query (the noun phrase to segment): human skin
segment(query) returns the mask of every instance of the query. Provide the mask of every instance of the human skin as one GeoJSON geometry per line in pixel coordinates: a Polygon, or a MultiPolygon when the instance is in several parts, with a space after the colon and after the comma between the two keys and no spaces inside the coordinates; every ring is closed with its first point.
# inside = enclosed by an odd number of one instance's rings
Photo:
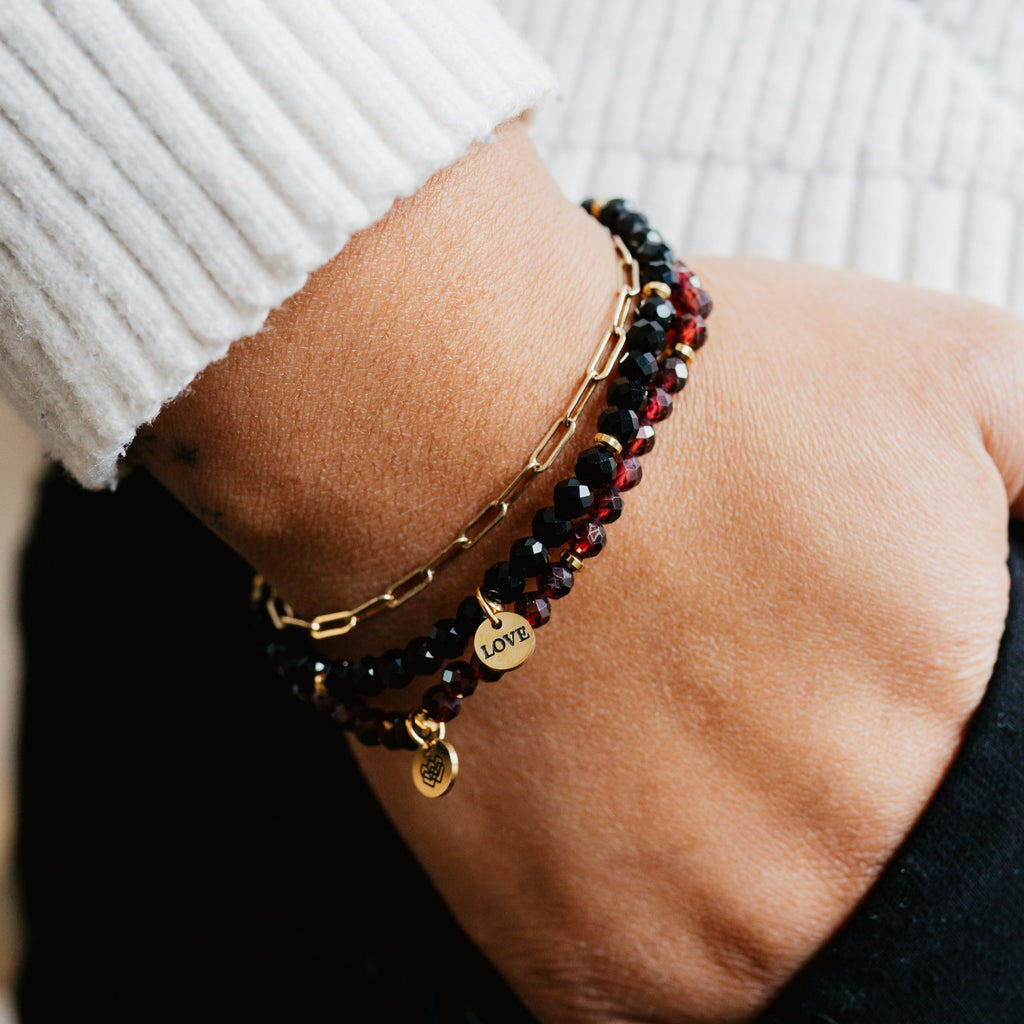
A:
{"type": "MultiPolygon", "coordinates": [[[[386,810],[467,931],[542,1021],[602,1023],[741,1021],[752,1017],[853,911],[941,784],[992,670],[1007,606],[1007,514],[1024,514],[1024,326],[1014,316],[971,301],[797,264],[693,258],[715,302],[710,339],[666,422],[604,550],[538,633],[538,649],[527,665],[476,691],[448,732],[463,765],[457,786],[443,801],[426,801],[411,789],[408,754],[357,747],[358,761],[386,810]]],[[[301,615],[357,604],[442,548],[473,513],[502,490],[568,400],[610,315],[617,269],[607,232],[560,194],[518,124],[511,124],[358,236],[296,295],[160,414],[137,453],[155,475],[274,583],[301,615]]],[[[522,534],[595,429],[596,407],[558,464],[531,486],[503,524],[409,604],[366,623],[331,653],[375,653],[420,634],[478,585],[482,572],[522,534]]],[[[390,706],[411,707],[428,681],[419,679],[390,706]]]]}

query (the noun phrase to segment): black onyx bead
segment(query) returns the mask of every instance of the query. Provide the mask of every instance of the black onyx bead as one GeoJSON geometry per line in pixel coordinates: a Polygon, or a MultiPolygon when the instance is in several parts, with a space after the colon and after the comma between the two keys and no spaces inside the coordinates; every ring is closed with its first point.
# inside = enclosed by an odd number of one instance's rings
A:
{"type": "Polygon", "coordinates": [[[413,677],[412,673],[405,667],[403,651],[394,647],[381,655],[379,673],[385,687],[393,689],[400,689],[407,685],[413,677]]]}
{"type": "Polygon", "coordinates": [[[649,237],[657,232],[650,231],[643,241],[636,247],[635,256],[642,268],[654,262],[664,262],[671,263],[674,259],[674,255],[671,249],[662,240],[654,240],[649,237]]]}
{"type": "MultiPolygon", "coordinates": [[[[638,413],[629,408],[615,408],[605,410],[598,419],[597,428],[599,432],[613,436],[624,446],[630,442],[636,435],[639,424],[638,413]]],[[[646,401],[646,390],[644,392],[646,401]]]]}
{"type": "Polygon", "coordinates": [[[548,561],[549,555],[547,547],[538,539],[532,536],[521,538],[513,543],[510,549],[509,561],[513,572],[516,576],[528,577],[536,574],[548,561]]]}
{"type": "Polygon", "coordinates": [[[646,389],[643,382],[624,379],[616,380],[610,387],[607,394],[607,405],[621,409],[628,409],[636,412],[641,408],[646,399],[646,389]]]}
{"type": "Polygon", "coordinates": [[[473,675],[470,665],[462,660],[449,663],[442,671],[441,683],[450,694],[459,697],[467,697],[473,694],[478,684],[478,679],[473,675]]]}
{"type": "Polygon", "coordinates": [[[622,198],[614,198],[607,201],[598,214],[598,221],[611,230],[620,216],[626,213],[635,213],[639,212],[631,202],[622,198]]]}
{"type": "Polygon", "coordinates": [[[291,656],[295,656],[293,650],[286,644],[276,640],[267,643],[265,650],[266,656],[274,668],[277,669],[281,662],[291,656]]]}
{"type": "Polygon", "coordinates": [[[620,375],[626,379],[646,385],[654,379],[659,369],[657,356],[648,351],[629,349],[619,359],[618,367],[620,375]]]}
{"type": "Polygon", "coordinates": [[[537,583],[539,592],[549,599],[558,599],[569,593],[574,583],[574,575],[568,567],[560,564],[553,564],[546,567],[537,577],[537,583]]]}
{"type": "Polygon", "coordinates": [[[440,669],[443,661],[434,650],[430,641],[427,637],[417,637],[408,644],[403,653],[403,662],[408,670],[415,676],[423,676],[432,674],[440,669]]]}
{"type": "Polygon", "coordinates": [[[508,560],[494,564],[485,572],[482,589],[487,595],[495,598],[502,604],[512,603],[523,591],[525,587],[525,577],[516,574],[508,560]]]}
{"type": "Polygon", "coordinates": [[[665,328],[662,324],[654,320],[636,319],[627,332],[626,347],[630,350],[639,350],[657,355],[663,351],[667,343],[665,328]]]}
{"type": "Polygon", "coordinates": [[[612,453],[601,447],[594,446],[584,450],[578,457],[575,466],[576,477],[584,483],[593,488],[608,487],[614,478],[616,470],[616,462],[615,457],[612,453]]]}
{"type": "Polygon", "coordinates": [[[586,512],[593,500],[592,489],[577,478],[573,477],[559,482],[554,489],[554,506],[557,513],[564,519],[574,519],[586,512]]]}
{"type": "Polygon", "coordinates": [[[639,243],[640,245],[650,228],[650,224],[645,216],[639,213],[629,212],[621,214],[616,220],[611,230],[625,242],[632,252],[639,243]]]}
{"type": "Polygon", "coordinates": [[[674,306],[670,300],[657,296],[653,296],[646,300],[637,308],[636,318],[657,322],[667,329],[674,321],[676,311],[674,306]]]}
{"type": "Polygon", "coordinates": [[[640,274],[641,281],[646,284],[655,281],[663,283],[671,288],[679,285],[679,275],[675,265],[671,262],[655,261],[641,267],[640,274]]]}
{"type": "Polygon", "coordinates": [[[352,673],[353,687],[357,693],[367,696],[376,696],[384,690],[386,685],[380,675],[380,659],[373,656],[366,656],[356,661],[352,673]]]}
{"type": "Polygon", "coordinates": [[[329,694],[336,699],[346,699],[353,691],[351,683],[354,663],[346,659],[336,659],[330,663],[330,669],[325,678],[324,684],[329,694]]]}
{"type": "Polygon", "coordinates": [[[285,658],[279,662],[277,667],[279,675],[292,686],[294,692],[300,697],[307,698],[311,696],[314,690],[315,678],[319,675],[328,673],[329,665],[314,655],[300,655],[295,657],[285,658]]]}
{"type": "Polygon", "coordinates": [[[560,517],[554,507],[549,507],[537,511],[532,522],[532,531],[534,536],[549,548],[559,547],[567,541],[572,531],[572,521],[560,517]]]}
{"type": "Polygon", "coordinates": [[[432,649],[444,658],[455,658],[462,654],[468,640],[468,635],[460,630],[455,619],[448,618],[439,620],[433,625],[428,634],[432,649]]]}
{"type": "Polygon", "coordinates": [[[458,628],[466,637],[473,635],[485,616],[479,602],[475,596],[470,596],[463,599],[458,606],[455,617],[458,628]]]}
{"type": "Polygon", "coordinates": [[[448,722],[457,716],[461,709],[462,699],[452,694],[444,686],[434,686],[427,690],[423,696],[422,705],[428,716],[437,722],[448,722]]]}

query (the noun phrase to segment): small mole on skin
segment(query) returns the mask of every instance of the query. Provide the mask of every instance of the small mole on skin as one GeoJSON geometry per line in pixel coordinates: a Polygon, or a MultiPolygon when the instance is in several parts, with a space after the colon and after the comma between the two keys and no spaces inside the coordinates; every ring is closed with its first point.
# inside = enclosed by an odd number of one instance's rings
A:
{"type": "Polygon", "coordinates": [[[189,467],[193,467],[197,466],[199,459],[199,451],[197,447],[179,442],[174,449],[174,459],[189,467]]]}

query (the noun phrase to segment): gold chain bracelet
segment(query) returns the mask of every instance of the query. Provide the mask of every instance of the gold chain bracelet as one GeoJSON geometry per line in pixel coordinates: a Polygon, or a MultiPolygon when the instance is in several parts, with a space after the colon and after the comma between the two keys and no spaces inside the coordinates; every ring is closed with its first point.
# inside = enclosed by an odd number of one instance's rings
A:
{"type": "MultiPolygon", "coordinates": [[[[611,374],[622,352],[626,336],[625,326],[635,299],[640,293],[638,264],[618,237],[613,240],[620,263],[620,285],[612,325],[602,338],[588,364],[585,377],[562,415],[555,420],[534,449],[525,465],[497,497],[489,502],[464,524],[455,538],[429,560],[393,582],[386,590],[350,609],[318,615],[308,620],[296,617],[291,608],[270,589],[266,604],[271,621],[277,629],[292,626],[303,628],[315,639],[325,639],[348,634],[360,623],[382,611],[397,608],[431,584],[439,571],[461,553],[473,547],[506,517],[510,508],[536,476],[550,468],[574,433],[578,422],[597,386],[611,374]]],[[[266,583],[260,575],[254,579],[254,592],[260,592],[266,583]]]]}

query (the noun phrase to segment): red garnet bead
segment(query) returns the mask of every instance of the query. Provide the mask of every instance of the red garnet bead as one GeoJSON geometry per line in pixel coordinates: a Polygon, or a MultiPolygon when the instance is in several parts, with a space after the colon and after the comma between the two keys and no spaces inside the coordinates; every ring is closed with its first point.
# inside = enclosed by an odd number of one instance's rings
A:
{"type": "Polygon", "coordinates": [[[381,745],[390,750],[414,749],[417,745],[409,734],[405,724],[405,716],[397,712],[385,712],[377,725],[378,738],[381,745]]]}
{"type": "Polygon", "coordinates": [[[525,594],[515,602],[514,611],[528,621],[535,629],[547,624],[550,619],[551,613],[551,606],[547,597],[541,592],[533,591],[525,594]]]}
{"type": "Polygon", "coordinates": [[[707,337],[706,322],[702,316],[685,313],[677,317],[667,333],[669,344],[683,343],[688,345],[695,351],[703,346],[707,337]]]}
{"type": "Polygon", "coordinates": [[[481,661],[475,652],[471,659],[470,664],[471,673],[476,680],[486,682],[495,682],[502,676],[502,672],[492,668],[481,661]]]}
{"type": "Polygon", "coordinates": [[[537,577],[539,592],[545,597],[556,600],[568,594],[574,584],[574,575],[568,567],[560,564],[550,564],[537,577]]]}
{"type": "Polygon", "coordinates": [[[454,661],[445,666],[441,673],[441,684],[451,695],[459,697],[468,697],[474,692],[479,681],[473,674],[469,663],[462,661],[454,661]]]}
{"type": "Polygon", "coordinates": [[[380,738],[378,732],[378,726],[383,714],[379,709],[364,707],[353,716],[353,731],[357,740],[367,746],[374,746],[380,744],[380,738]]]}
{"type": "Polygon", "coordinates": [[[671,394],[680,392],[687,382],[689,374],[688,366],[685,360],[676,356],[666,356],[660,363],[660,370],[656,380],[657,384],[671,394]]]}
{"type": "Polygon", "coordinates": [[[648,391],[648,396],[642,409],[642,416],[651,423],[663,420],[671,413],[673,404],[672,396],[664,389],[659,386],[653,386],[648,391]]]}
{"type": "Polygon", "coordinates": [[[677,263],[676,267],[679,273],[678,284],[672,287],[672,299],[679,311],[706,318],[712,312],[713,304],[710,296],[702,287],[700,278],[682,265],[677,263]]]}
{"type": "Polygon", "coordinates": [[[626,491],[636,486],[642,479],[642,469],[639,458],[631,455],[627,455],[621,459],[616,475],[614,486],[620,491],[626,491]]]}
{"type": "Polygon", "coordinates": [[[605,528],[598,519],[589,517],[579,522],[575,527],[569,548],[579,558],[583,559],[595,556],[604,548],[607,538],[605,528]]]}
{"type": "Polygon", "coordinates": [[[430,718],[437,722],[448,722],[457,716],[461,709],[462,702],[461,698],[452,694],[443,686],[435,686],[428,689],[423,696],[422,705],[424,710],[430,718]]]}
{"type": "Polygon", "coordinates": [[[639,426],[636,438],[625,447],[624,452],[625,456],[638,456],[646,454],[653,449],[656,440],[654,428],[648,421],[644,420],[639,426]]]}
{"type": "Polygon", "coordinates": [[[623,510],[624,502],[618,491],[614,488],[609,488],[597,492],[590,511],[592,516],[604,523],[612,523],[619,519],[623,510]]]}

